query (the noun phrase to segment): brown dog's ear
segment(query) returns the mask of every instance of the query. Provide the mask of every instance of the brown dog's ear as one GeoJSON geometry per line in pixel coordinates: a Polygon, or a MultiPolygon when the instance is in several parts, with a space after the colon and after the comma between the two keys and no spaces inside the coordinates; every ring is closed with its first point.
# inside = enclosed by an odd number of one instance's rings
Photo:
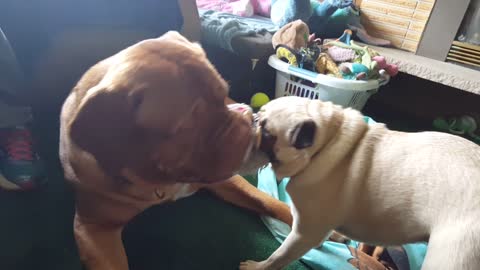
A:
{"type": "Polygon", "coordinates": [[[185,61],[185,78],[192,91],[197,92],[199,97],[204,98],[212,107],[225,106],[225,99],[228,95],[229,87],[227,83],[212,64],[208,60],[205,56],[196,56],[201,57],[205,60],[201,61],[193,59],[189,59],[185,61]]]}
{"type": "Polygon", "coordinates": [[[314,121],[310,119],[306,120],[299,124],[295,127],[291,134],[290,141],[291,145],[295,147],[297,149],[302,149],[307,148],[313,145],[315,137],[316,131],[316,125],[314,121]]]}
{"type": "Polygon", "coordinates": [[[185,37],[178,32],[176,31],[169,31],[164,34],[157,39],[166,39],[171,41],[175,41],[195,49],[199,54],[205,55],[205,53],[201,45],[197,42],[191,42],[185,37]]]}
{"type": "Polygon", "coordinates": [[[206,57],[206,53],[199,43],[191,42],[177,31],[169,31],[156,39],[159,41],[168,41],[169,44],[163,43],[164,52],[171,58],[170,60],[181,65],[184,72],[183,78],[187,83],[190,91],[194,93],[197,92],[197,96],[201,97],[207,100],[211,105],[216,106],[223,103],[228,93],[228,85],[215,68],[206,57]],[[176,46],[175,47],[171,46],[173,42],[176,46]]]}
{"type": "Polygon", "coordinates": [[[182,42],[189,43],[188,39],[183,36],[177,31],[167,31],[167,32],[160,36],[158,39],[166,39],[177,40],[182,42]]]}
{"type": "Polygon", "coordinates": [[[72,119],[69,126],[69,134],[72,141],[83,150],[92,154],[97,160],[100,163],[107,168],[120,166],[120,160],[128,154],[128,143],[132,130],[132,118],[128,108],[124,91],[108,91],[104,89],[92,89],[89,91],[96,91],[89,96],[85,97],[76,114],[72,119]]]}

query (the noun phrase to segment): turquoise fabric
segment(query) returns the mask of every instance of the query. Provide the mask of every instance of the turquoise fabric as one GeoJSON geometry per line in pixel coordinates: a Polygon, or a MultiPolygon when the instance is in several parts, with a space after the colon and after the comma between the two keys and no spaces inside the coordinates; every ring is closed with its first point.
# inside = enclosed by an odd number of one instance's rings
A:
{"type": "Polygon", "coordinates": [[[273,0],[271,8],[271,19],[273,23],[279,27],[282,27],[290,22],[294,21],[299,19],[305,22],[310,18],[313,12],[310,2],[310,0],[273,0]]]}
{"type": "MultiPolygon", "coordinates": [[[[311,250],[300,259],[314,270],[357,270],[347,261],[354,258],[349,250],[347,245],[326,240],[321,246],[311,250]]],[[[286,190],[286,187],[290,179],[288,178],[282,179],[279,184],[270,164],[266,167],[259,170],[257,175],[258,179],[258,188],[270,195],[292,206],[292,201],[286,190]]],[[[407,254],[410,266],[410,270],[420,270],[426,253],[427,245],[423,243],[406,244],[403,247],[407,254]]],[[[286,224],[274,218],[263,216],[262,220],[277,240],[281,243],[285,240],[290,231],[290,227],[286,224]]],[[[366,123],[371,124],[377,123],[367,115],[364,119],[366,123]]],[[[355,248],[358,247],[359,243],[353,240],[347,244],[355,248]]]]}
{"type": "Polygon", "coordinates": [[[423,243],[416,243],[412,244],[408,244],[403,246],[408,258],[410,269],[411,270],[420,270],[422,266],[426,254],[427,248],[427,244],[423,243]]]}
{"type": "MultiPolygon", "coordinates": [[[[347,261],[354,258],[344,244],[342,244],[330,241],[325,241],[322,246],[311,250],[303,256],[301,260],[306,264],[313,269],[326,270],[335,270],[339,269],[346,270],[357,270],[347,261]]],[[[258,188],[272,196],[291,205],[292,203],[290,198],[286,190],[286,186],[289,180],[288,178],[282,180],[278,187],[277,184],[276,177],[270,165],[265,168],[258,171],[258,188]]],[[[290,230],[288,225],[271,217],[263,216],[262,219],[267,227],[277,240],[281,243],[285,240],[290,230]]],[[[357,243],[352,241],[352,245],[356,247],[357,243]]]]}

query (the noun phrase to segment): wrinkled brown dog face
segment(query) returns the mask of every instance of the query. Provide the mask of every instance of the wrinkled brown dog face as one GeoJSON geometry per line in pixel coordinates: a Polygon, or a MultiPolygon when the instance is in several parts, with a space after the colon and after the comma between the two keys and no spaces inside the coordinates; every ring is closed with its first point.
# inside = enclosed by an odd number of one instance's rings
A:
{"type": "Polygon", "coordinates": [[[129,169],[142,179],[152,183],[167,181],[198,181],[209,182],[227,179],[239,168],[252,142],[251,123],[239,113],[228,110],[224,103],[229,87],[208,61],[204,52],[199,45],[191,43],[176,32],[169,32],[159,38],[140,42],[99,63],[87,72],[76,87],[77,98],[81,99],[78,111],[69,126],[71,138],[79,147],[92,154],[103,169],[111,175],[121,175],[124,169],[129,169]],[[89,89],[84,96],[82,88],[89,89]]]}

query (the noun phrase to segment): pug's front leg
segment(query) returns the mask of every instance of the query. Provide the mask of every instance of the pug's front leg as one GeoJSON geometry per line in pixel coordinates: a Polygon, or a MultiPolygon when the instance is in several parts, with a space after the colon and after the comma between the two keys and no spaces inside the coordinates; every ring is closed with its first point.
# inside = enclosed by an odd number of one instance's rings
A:
{"type": "Polygon", "coordinates": [[[300,258],[311,249],[316,247],[323,242],[323,240],[327,237],[330,230],[328,229],[323,230],[319,229],[311,230],[302,230],[300,226],[293,229],[278,249],[266,260],[261,262],[247,261],[241,263],[239,269],[242,270],[280,270],[287,266],[294,261],[300,258]]]}

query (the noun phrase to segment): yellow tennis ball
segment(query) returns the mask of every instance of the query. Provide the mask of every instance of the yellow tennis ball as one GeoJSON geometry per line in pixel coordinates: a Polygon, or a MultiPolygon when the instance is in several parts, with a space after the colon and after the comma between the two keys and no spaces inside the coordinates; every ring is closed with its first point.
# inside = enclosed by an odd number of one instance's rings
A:
{"type": "Polygon", "coordinates": [[[264,93],[258,92],[260,93],[257,93],[252,96],[250,106],[253,108],[259,108],[264,105],[270,101],[269,97],[264,93]]]}

